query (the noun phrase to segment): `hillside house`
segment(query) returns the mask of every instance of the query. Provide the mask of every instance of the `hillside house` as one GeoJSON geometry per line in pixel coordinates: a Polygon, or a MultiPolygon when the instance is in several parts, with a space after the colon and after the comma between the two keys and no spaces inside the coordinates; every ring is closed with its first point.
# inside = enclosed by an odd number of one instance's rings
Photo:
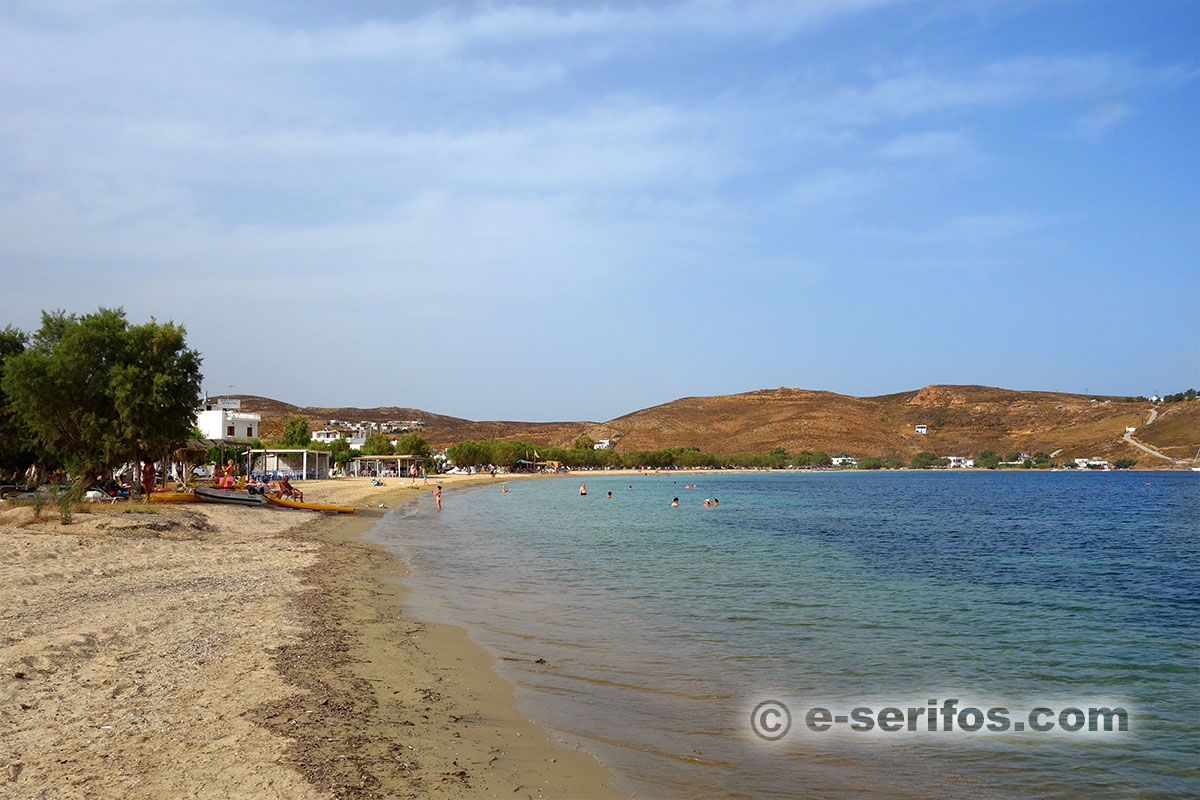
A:
{"type": "Polygon", "coordinates": [[[345,437],[351,449],[361,449],[365,443],[366,433],[355,431],[334,430],[329,428],[318,431],[314,431],[311,435],[312,441],[323,442],[332,442],[345,437]]]}
{"type": "Polygon", "coordinates": [[[243,438],[258,438],[261,419],[259,414],[240,411],[240,400],[232,399],[221,399],[211,400],[206,398],[196,415],[196,426],[206,439],[243,438]]]}
{"type": "Polygon", "coordinates": [[[917,424],[915,427],[915,434],[927,435],[928,431],[928,428],[926,424],[917,424]]]}
{"type": "Polygon", "coordinates": [[[593,449],[596,450],[604,450],[613,449],[616,445],[615,440],[609,439],[601,439],[594,442],[593,449]]]}

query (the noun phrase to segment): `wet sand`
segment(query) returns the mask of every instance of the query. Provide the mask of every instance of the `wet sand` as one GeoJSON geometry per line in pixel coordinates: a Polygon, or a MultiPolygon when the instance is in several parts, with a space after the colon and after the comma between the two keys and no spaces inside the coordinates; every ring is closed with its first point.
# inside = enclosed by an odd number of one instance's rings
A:
{"type": "MultiPolygon", "coordinates": [[[[590,755],[570,749],[515,713],[512,685],[492,673],[490,657],[456,628],[423,622],[405,614],[404,562],[360,537],[388,508],[427,493],[428,486],[371,488],[366,478],[299,483],[309,501],[356,506],[359,514],[337,517],[306,511],[193,504],[152,507],[153,513],[126,513],[120,504],[75,514],[68,525],[49,507],[37,520],[29,508],[0,510],[0,727],[0,795],[17,798],[253,797],[257,798],[494,797],[617,797],[608,773],[590,755]]],[[[446,486],[492,480],[481,477],[446,476],[446,486]]]]}

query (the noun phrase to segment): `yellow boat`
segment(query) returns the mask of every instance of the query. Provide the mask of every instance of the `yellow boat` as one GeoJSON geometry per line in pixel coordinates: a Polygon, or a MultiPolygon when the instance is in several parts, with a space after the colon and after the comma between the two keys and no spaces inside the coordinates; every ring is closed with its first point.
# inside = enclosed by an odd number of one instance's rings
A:
{"type": "Polygon", "coordinates": [[[149,495],[148,501],[154,503],[177,503],[198,502],[199,498],[192,492],[156,492],[149,495]]]}
{"type": "Polygon", "coordinates": [[[351,514],[355,513],[355,509],[351,507],[301,502],[279,498],[269,494],[262,495],[270,505],[288,508],[313,510],[322,511],[332,511],[344,514],[351,514]]]}

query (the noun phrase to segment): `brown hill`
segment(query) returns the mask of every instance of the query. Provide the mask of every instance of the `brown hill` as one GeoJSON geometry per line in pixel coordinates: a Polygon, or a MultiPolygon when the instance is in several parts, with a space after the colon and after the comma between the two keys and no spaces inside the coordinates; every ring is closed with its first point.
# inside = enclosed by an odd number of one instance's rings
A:
{"type": "Polygon", "coordinates": [[[300,407],[261,397],[242,395],[243,408],[263,414],[263,437],[277,436],[287,415],[303,414],[316,429],[330,419],[357,421],[422,420],[428,424],[420,431],[433,446],[442,447],[468,439],[496,438],[567,447],[582,432],[596,439],[615,439],[620,452],[682,446],[718,453],[765,453],[780,445],[792,453],[803,449],[908,458],[921,450],[943,455],[973,455],[990,448],[1002,454],[1017,451],[1052,453],[1057,460],[1077,457],[1136,458],[1141,466],[1171,466],[1169,462],[1148,455],[1121,441],[1126,427],[1138,427],[1138,439],[1175,457],[1190,459],[1200,445],[1200,400],[1159,405],[1155,423],[1146,426],[1152,404],[1055,392],[1021,391],[993,387],[934,385],[913,391],[863,398],[827,392],[780,387],[732,395],[684,398],[628,414],[604,423],[564,422],[472,421],[399,406],[368,409],[300,407]],[[918,424],[929,426],[927,435],[914,432],[918,424]]]}
{"type": "MultiPolygon", "coordinates": [[[[1002,454],[1018,451],[1055,453],[1058,459],[1079,457],[1136,458],[1142,466],[1166,466],[1121,441],[1126,426],[1139,427],[1148,417],[1151,404],[1062,393],[1021,391],[979,386],[929,386],[916,391],[864,398],[784,387],[725,396],[686,398],[639,411],[586,429],[593,438],[616,438],[621,451],[688,445],[716,453],[762,453],[780,445],[792,453],[802,449],[908,458],[922,450],[944,455],[973,455],[990,448],[1002,454]],[[918,424],[927,425],[927,435],[914,432],[918,424]]],[[[1181,415],[1170,427],[1171,444],[1200,446],[1200,427],[1188,424],[1192,417],[1181,415]]],[[[1147,429],[1141,440],[1154,447],[1154,429],[1147,429]]],[[[1161,420],[1164,434],[1171,416],[1161,420]]]]}
{"type": "Polygon", "coordinates": [[[261,414],[260,434],[264,438],[276,438],[281,435],[285,420],[291,416],[305,416],[309,421],[311,431],[323,428],[329,420],[383,422],[398,420],[420,420],[427,424],[418,431],[432,446],[441,448],[466,440],[503,439],[527,441],[539,444],[573,440],[590,422],[562,422],[474,421],[411,408],[394,406],[370,408],[346,407],[302,407],[255,395],[228,395],[228,397],[241,400],[243,410],[261,414]]]}

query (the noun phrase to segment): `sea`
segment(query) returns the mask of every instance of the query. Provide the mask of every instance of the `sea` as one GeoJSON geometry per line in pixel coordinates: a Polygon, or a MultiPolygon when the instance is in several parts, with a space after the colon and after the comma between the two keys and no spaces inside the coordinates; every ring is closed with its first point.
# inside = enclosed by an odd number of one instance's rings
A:
{"type": "Polygon", "coordinates": [[[519,711],[569,745],[589,751],[614,772],[614,786],[640,798],[1200,797],[1200,474],[1154,472],[1070,472],[688,473],[667,471],[638,476],[597,474],[505,483],[502,476],[473,490],[447,493],[439,515],[430,497],[391,511],[369,535],[408,561],[411,614],[464,627],[494,657],[497,671],[516,684],[519,711]]]}

